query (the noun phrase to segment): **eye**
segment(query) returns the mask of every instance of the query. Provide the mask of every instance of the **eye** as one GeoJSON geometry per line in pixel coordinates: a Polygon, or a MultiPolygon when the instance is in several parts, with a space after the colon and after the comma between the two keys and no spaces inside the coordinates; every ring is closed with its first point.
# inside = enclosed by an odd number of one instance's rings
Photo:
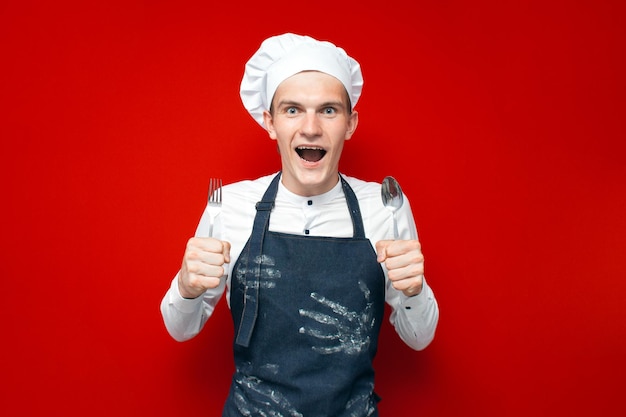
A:
{"type": "Polygon", "coordinates": [[[293,115],[297,113],[297,108],[295,107],[289,107],[284,111],[289,115],[293,115]]]}
{"type": "Polygon", "coordinates": [[[337,112],[335,108],[333,107],[325,107],[322,111],[323,114],[326,115],[333,115],[337,112]]]}

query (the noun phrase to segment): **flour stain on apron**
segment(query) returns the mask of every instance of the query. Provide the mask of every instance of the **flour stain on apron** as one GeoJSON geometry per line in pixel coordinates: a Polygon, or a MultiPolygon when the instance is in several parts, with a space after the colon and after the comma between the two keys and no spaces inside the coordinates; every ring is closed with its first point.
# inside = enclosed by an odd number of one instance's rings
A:
{"type": "Polygon", "coordinates": [[[370,343],[370,333],[375,321],[373,310],[373,304],[370,299],[371,292],[363,282],[358,280],[359,288],[367,302],[366,307],[360,314],[347,308],[338,302],[330,300],[317,293],[311,293],[310,297],[319,303],[320,307],[325,307],[333,313],[300,309],[299,312],[301,316],[309,318],[320,324],[326,325],[329,329],[325,332],[309,327],[303,327],[299,328],[300,333],[307,334],[327,344],[335,343],[331,346],[311,346],[314,351],[324,354],[330,354],[341,352],[351,355],[360,353],[368,348],[370,343]]]}
{"type": "MultiPolygon", "coordinates": [[[[304,417],[290,403],[281,393],[272,388],[269,384],[265,384],[261,379],[248,375],[248,369],[252,366],[246,362],[235,374],[234,381],[236,385],[234,391],[234,400],[239,412],[245,416],[299,417],[304,417]],[[249,397],[249,393],[254,393],[258,397],[256,403],[252,403],[249,397]],[[271,411],[267,412],[269,406],[271,407],[271,411]]],[[[279,366],[275,364],[267,364],[263,366],[277,374],[279,371],[279,366]]]]}
{"type": "Polygon", "coordinates": [[[281,271],[275,268],[275,262],[272,257],[265,255],[261,255],[253,258],[253,266],[249,267],[247,262],[242,261],[238,266],[235,272],[237,279],[241,279],[247,275],[253,277],[248,279],[247,285],[252,288],[259,287],[265,289],[270,289],[276,287],[276,280],[281,278],[281,271]],[[258,268],[261,265],[261,273],[259,280],[254,273],[258,268]]]}

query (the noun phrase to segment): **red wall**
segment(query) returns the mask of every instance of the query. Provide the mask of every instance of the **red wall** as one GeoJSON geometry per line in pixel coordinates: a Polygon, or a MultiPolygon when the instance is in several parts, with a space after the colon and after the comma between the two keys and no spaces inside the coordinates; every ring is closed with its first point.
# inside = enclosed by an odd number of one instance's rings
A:
{"type": "Polygon", "coordinates": [[[169,338],[160,319],[159,302],[179,266],[185,242],[193,232],[205,203],[209,176],[220,176],[229,182],[271,173],[280,167],[274,145],[243,109],[237,93],[244,63],[266,36],[292,31],[331,40],[347,49],[363,66],[365,81],[358,132],[345,148],[343,172],[378,182],[387,174],[397,177],[412,201],[426,258],[427,276],[440,302],[441,318],[435,342],[421,353],[408,350],[386,324],[377,361],[377,383],[383,416],[623,416],[626,379],[626,242],[625,15],[622,1],[388,1],[371,8],[352,2],[257,2],[255,7],[233,2],[217,7],[206,1],[44,2],[0,0],[0,116],[2,197],[1,311],[3,351],[0,357],[0,413],[5,416],[218,416],[230,381],[232,325],[224,302],[199,338],[180,344],[169,338]]]}

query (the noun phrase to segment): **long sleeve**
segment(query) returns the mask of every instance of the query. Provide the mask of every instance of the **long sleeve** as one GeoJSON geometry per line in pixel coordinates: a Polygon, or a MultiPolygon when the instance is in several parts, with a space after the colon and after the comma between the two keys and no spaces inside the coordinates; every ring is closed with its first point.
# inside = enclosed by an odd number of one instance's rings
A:
{"type": "MultiPolygon", "coordinates": [[[[392,310],[390,321],[399,336],[407,345],[416,350],[422,350],[428,346],[434,338],[439,316],[439,308],[433,291],[424,277],[422,290],[419,294],[409,298],[403,293],[393,288],[391,281],[386,280],[386,302],[391,306],[392,310]]],[[[400,233],[402,239],[417,239],[417,231],[411,215],[408,221],[403,224],[399,220],[399,229],[405,231],[400,233]]]]}
{"type": "Polygon", "coordinates": [[[206,291],[203,295],[194,299],[186,299],[181,296],[178,287],[178,273],[172,281],[169,289],[163,298],[160,307],[165,326],[170,335],[176,340],[182,342],[190,339],[197,335],[213,312],[225,289],[224,279],[218,288],[206,291]]]}
{"type": "Polygon", "coordinates": [[[387,302],[392,308],[392,312],[390,316],[390,321],[393,326],[400,337],[407,345],[416,350],[422,350],[428,346],[434,338],[439,316],[439,312],[438,305],[433,292],[424,279],[422,291],[418,295],[411,297],[407,297],[403,293],[392,288],[389,280],[387,283],[387,302]]]}
{"type": "MultiPolygon", "coordinates": [[[[221,281],[220,286],[212,290],[208,290],[201,296],[194,299],[186,299],[181,296],[178,287],[178,273],[172,280],[169,288],[163,298],[160,305],[161,314],[166,328],[171,337],[178,341],[186,341],[196,336],[210,318],[217,304],[225,293],[227,303],[229,299],[230,268],[234,265],[249,235],[254,217],[255,209],[255,202],[259,200],[265,187],[269,184],[270,176],[256,181],[246,181],[226,186],[224,190],[224,199],[222,213],[215,219],[214,238],[231,242],[231,264],[225,264],[226,275],[221,281]]],[[[195,236],[206,237],[209,223],[208,212],[206,208],[196,228],[195,236]]]]}

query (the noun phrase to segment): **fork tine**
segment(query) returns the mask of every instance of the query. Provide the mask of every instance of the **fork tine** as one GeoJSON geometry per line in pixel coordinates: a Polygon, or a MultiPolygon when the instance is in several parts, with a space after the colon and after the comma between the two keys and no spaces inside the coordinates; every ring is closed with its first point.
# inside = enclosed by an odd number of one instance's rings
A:
{"type": "Polygon", "coordinates": [[[222,189],[223,183],[221,179],[214,178],[210,178],[209,183],[209,202],[214,203],[222,203],[222,189]]]}

